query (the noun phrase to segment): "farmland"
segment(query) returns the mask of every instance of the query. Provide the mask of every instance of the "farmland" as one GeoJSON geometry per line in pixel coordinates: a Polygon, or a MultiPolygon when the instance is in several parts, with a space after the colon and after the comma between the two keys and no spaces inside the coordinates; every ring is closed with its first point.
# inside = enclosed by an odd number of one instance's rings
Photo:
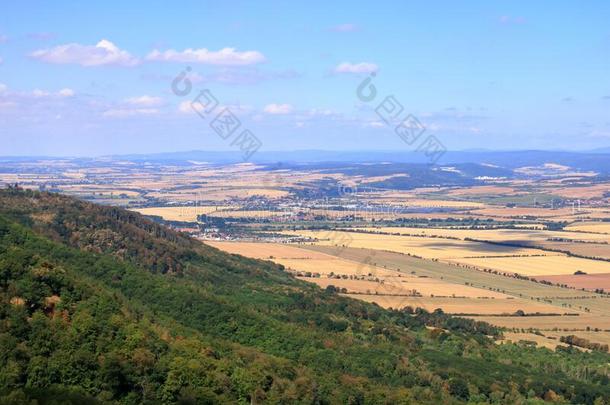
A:
{"type": "MultiPolygon", "coordinates": [[[[470,305],[471,310],[463,313],[484,313],[509,314],[515,306],[532,313],[537,312],[562,313],[573,311],[577,313],[602,313],[607,310],[610,300],[593,293],[585,294],[577,291],[489,273],[481,272],[390,252],[378,251],[371,249],[345,248],[339,251],[329,246],[313,246],[307,245],[300,248],[278,244],[257,244],[262,246],[255,256],[269,258],[296,272],[319,272],[322,278],[309,280],[325,287],[331,284],[340,287],[344,286],[343,281],[354,291],[355,281],[348,276],[364,276],[363,281],[370,281],[368,277],[391,280],[390,286],[417,290],[426,298],[430,298],[426,305],[445,304],[449,302],[437,300],[445,297],[455,304],[455,308],[467,303],[468,299],[475,299],[470,305]],[[485,302],[488,308],[480,308],[482,312],[478,312],[481,302],[485,302]],[[329,279],[330,273],[339,277],[329,279]],[[490,308],[499,312],[490,312],[490,308]],[[515,299],[510,302],[506,299],[515,299]]],[[[252,244],[228,242],[209,242],[214,246],[233,253],[246,254],[256,252],[252,244]]],[[[358,292],[365,292],[369,286],[365,288],[357,288],[358,292]]],[[[371,300],[371,296],[362,298],[371,300]]]]}
{"type": "Polygon", "coordinates": [[[459,240],[452,240],[444,238],[431,238],[415,236],[379,235],[364,233],[337,231],[333,232],[321,231],[296,231],[287,233],[314,240],[316,244],[330,246],[348,244],[352,247],[359,248],[367,248],[397,252],[432,259],[447,259],[465,257],[490,256],[516,256],[547,255],[545,252],[535,249],[510,246],[494,245],[478,242],[459,240]]]}
{"type": "MultiPolygon", "coordinates": [[[[496,166],[477,166],[472,178],[465,175],[473,167],[456,165],[437,169],[417,165],[385,164],[266,164],[262,163],[210,164],[201,159],[182,163],[107,161],[88,164],[68,160],[6,164],[0,175],[0,182],[19,183],[22,188],[46,190],[72,195],[92,202],[122,206],[191,234],[208,244],[231,253],[276,262],[295,277],[339,294],[393,308],[415,307],[471,316],[530,335],[528,329],[550,330],[553,324],[586,333],[587,328],[610,329],[609,311],[610,269],[610,199],[605,193],[610,184],[590,172],[554,165],[517,168],[510,173],[496,166]]],[[[532,334],[544,345],[554,344],[553,339],[532,334]]],[[[54,218],[39,217],[48,222],[54,218]]]]}
{"type": "Polygon", "coordinates": [[[155,207],[135,209],[135,211],[148,216],[158,216],[168,221],[196,222],[198,217],[199,216],[213,213],[223,209],[223,207],[213,206],[206,206],[186,207],[177,206],[173,207],[155,207]]]}
{"type": "Polygon", "coordinates": [[[470,266],[478,269],[532,276],[572,275],[578,272],[588,274],[599,274],[610,273],[610,262],[603,260],[593,260],[577,257],[572,257],[558,251],[527,248],[523,248],[517,245],[532,243],[547,248],[570,251],[573,244],[559,248],[545,244],[550,239],[572,240],[572,238],[579,238],[586,243],[581,242],[576,245],[581,248],[580,253],[596,256],[587,247],[600,247],[599,257],[604,258],[608,247],[606,235],[590,234],[574,232],[555,232],[535,230],[478,230],[395,228],[366,228],[364,233],[337,231],[331,233],[324,231],[297,231],[298,235],[312,240],[319,245],[348,245],[352,247],[391,251],[466,266],[470,266]],[[488,244],[482,240],[493,242],[488,244]],[[603,243],[596,246],[595,242],[603,243]]]}
{"type": "Polygon", "coordinates": [[[468,238],[486,241],[502,242],[537,241],[545,241],[553,239],[576,240],[590,242],[610,242],[610,235],[582,232],[558,231],[519,229],[463,229],[429,228],[391,227],[363,228],[366,231],[394,234],[451,237],[462,239],[468,238]]]}
{"type": "Polygon", "coordinates": [[[586,222],[582,223],[578,222],[567,227],[568,230],[571,230],[583,232],[598,233],[602,233],[610,236],[610,223],[606,222],[586,222]]]}
{"type": "Polygon", "coordinates": [[[505,299],[505,300],[477,298],[414,298],[397,296],[389,297],[373,295],[358,295],[357,298],[370,302],[374,302],[385,307],[403,307],[407,306],[423,308],[429,311],[433,311],[438,308],[442,308],[444,312],[461,315],[467,315],[475,313],[479,315],[504,314],[512,314],[517,311],[525,309],[532,312],[539,312],[548,313],[555,310],[552,306],[543,304],[525,302],[519,299],[505,299]]]}
{"type": "Polygon", "coordinates": [[[417,258],[394,252],[363,248],[314,245],[293,245],[266,243],[227,242],[206,242],[228,252],[272,260],[283,265],[300,279],[314,283],[322,288],[335,288],[344,295],[374,303],[386,308],[419,307],[432,311],[440,307],[446,312],[468,316],[516,331],[507,333],[506,340],[529,340],[545,347],[556,347],[560,336],[575,333],[597,343],[605,343],[608,339],[610,327],[610,299],[598,294],[590,293],[459,267],[440,262],[417,258]],[[528,316],[515,316],[519,311],[528,316]]]}
{"type": "Polygon", "coordinates": [[[572,275],[577,272],[583,272],[587,274],[599,274],[610,273],[610,263],[603,261],[590,260],[559,255],[552,255],[548,256],[520,257],[462,258],[449,260],[453,262],[473,266],[483,269],[490,269],[502,272],[515,273],[527,276],[566,275],[572,275]]]}
{"type": "Polygon", "coordinates": [[[535,276],[534,278],[541,280],[545,280],[555,284],[564,284],[572,286],[578,289],[582,289],[582,288],[590,290],[601,289],[610,291],[610,273],[602,273],[600,274],[590,274],[568,275],[535,276]]]}
{"type": "Polygon", "coordinates": [[[363,232],[397,235],[410,235],[432,237],[436,238],[441,237],[466,240],[489,242],[497,244],[538,248],[550,252],[561,252],[587,258],[596,258],[610,260],[610,236],[605,234],[571,231],[551,231],[524,226],[517,229],[469,229],[435,228],[384,227],[361,228],[363,232]]]}
{"type": "Polygon", "coordinates": [[[378,295],[400,295],[417,294],[426,297],[456,297],[499,299],[509,299],[507,295],[497,292],[449,283],[437,278],[421,277],[391,269],[375,266],[370,263],[361,263],[341,258],[333,255],[281,244],[233,242],[206,242],[210,245],[231,253],[271,260],[285,266],[287,270],[293,272],[300,278],[314,283],[324,288],[330,285],[347,289],[347,294],[372,292],[378,295]],[[306,273],[318,274],[318,277],[305,276],[306,273]]]}

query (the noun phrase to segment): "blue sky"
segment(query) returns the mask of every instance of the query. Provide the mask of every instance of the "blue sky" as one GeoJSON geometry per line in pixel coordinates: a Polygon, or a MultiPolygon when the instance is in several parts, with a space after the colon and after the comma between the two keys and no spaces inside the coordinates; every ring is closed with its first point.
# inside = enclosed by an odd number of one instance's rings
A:
{"type": "Polygon", "coordinates": [[[426,127],[426,133],[434,135],[449,149],[566,149],[583,150],[610,146],[610,3],[606,1],[512,1],[348,2],[182,1],[172,5],[160,1],[134,2],[20,1],[0,5],[0,155],[93,155],[191,150],[231,150],[231,140],[220,137],[208,126],[212,116],[202,119],[190,108],[190,102],[202,88],[210,90],[222,108],[228,108],[261,141],[263,150],[325,149],[330,150],[411,150],[373,110],[390,94],[426,127]],[[188,66],[193,92],[180,97],[171,91],[172,79],[188,66]],[[356,87],[373,72],[378,98],[368,103],[357,99],[356,87]]]}

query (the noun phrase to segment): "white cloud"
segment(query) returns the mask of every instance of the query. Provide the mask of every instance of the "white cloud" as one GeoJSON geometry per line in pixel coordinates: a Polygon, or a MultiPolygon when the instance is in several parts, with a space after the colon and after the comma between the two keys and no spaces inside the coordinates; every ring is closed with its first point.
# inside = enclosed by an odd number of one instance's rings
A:
{"type": "Polygon", "coordinates": [[[313,116],[329,116],[336,115],[336,112],[330,109],[325,109],[315,108],[308,111],[308,115],[313,116]]]}
{"type": "Polygon", "coordinates": [[[68,105],[76,108],[76,104],[66,104],[65,99],[70,98],[76,95],[75,91],[69,88],[64,88],[56,92],[39,89],[38,88],[31,91],[10,91],[6,85],[0,83],[0,108],[4,110],[13,107],[18,108],[24,112],[24,116],[31,113],[37,108],[41,108],[45,111],[40,111],[43,115],[56,108],[64,108],[68,105]]]}
{"type": "Polygon", "coordinates": [[[69,88],[62,88],[57,94],[62,97],[73,97],[75,94],[74,90],[73,90],[69,88]]]}
{"type": "Polygon", "coordinates": [[[105,111],[102,115],[109,118],[122,118],[135,116],[140,115],[153,115],[159,113],[159,110],[152,108],[140,108],[136,109],[122,108],[117,108],[115,109],[110,109],[105,111]]]}
{"type": "Polygon", "coordinates": [[[191,72],[193,73],[188,73],[185,78],[189,80],[194,84],[197,84],[202,82],[205,80],[203,76],[196,72],[191,72]]]}
{"type": "Polygon", "coordinates": [[[78,64],[82,66],[95,66],[110,65],[133,66],[139,64],[139,60],[126,51],[120,49],[110,41],[103,39],[94,46],[73,43],[62,45],[47,49],[42,49],[33,52],[29,55],[34,58],[48,63],[61,64],[78,64]]]}
{"type": "Polygon", "coordinates": [[[334,70],[335,73],[355,73],[359,74],[364,73],[370,73],[378,71],[378,67],[376,64],[367,62],[355,63],[343,62],[336,66],[334,70]]]}
{"type": "Polygon", "coordinates": [[[38,98],[47,97],[51,95],[49,92],[38,89],[36,89],[32,91],[32,96],[35,96],[33,97],[38,98]]]}
{"type": "Polygon", "coordinates": [[[159,106],[163,104],[163,100],[161,97],[157,97],[153,96],[143,95],[144,96],[134,97],[128,98],[124,100],[127,104],[135,106],[148,107],[152,107],[159,106]]]}
{"type": "Polygon", "coordinates": [[[365,126],[373,128],[382,128],[387,126],[387,125],[380,121],[370,121],[365,124],[365,126]]]}
{"type": "Polygon", "coordinates": [[[125,99],[121,102],[106,108],[102,115],[103,117],[112,118],[122,118],[138,116],[159,114],[160,110],[157,107],[163,106],[165,104],[164,100],[160,97],[145,95],[132,97],[125,99]]]}
{"type": "Polygon", "coordinates": [[[236,114],[248,114],[253,113],[254,109],[251,105],[237,104],[221,104],[215,107],[212,113],[208,112],[204,112],[205,107],[198,103],[194,103],[188,100],[179,103],[178,108],[178,113],[189,114],[198,111],[205,115],[210,114],[216,114],[220,111],[227,109],[236,114]]]}
{"type": "Polygon", "coordinates": [[[288,104],[268,104],[268,105],[264,107],[264,112],[270,114],[276,115],[289,114],[294,111],[294,107],[292,105],[288,104]]]}
{"type": "Polygon", "coordinates": [[[330,31],[337,32],[345,33],[348,32],[355,32],[360,31],[360,27],[355,24],[348,23],[344,24],[341,24],[334,26],[330,28],[330,31]]]}
{"type": "Polygon", "coordinates": [[[63,88],[56,93],[52,93],[48,91],[44,90],[36,89],[32,91],[31,95],[35,98],[58,97],[73,97],[75,94],[74,90],[67,88],[63,88]]]}
{"type": "Polygon", "coordinates": [[[192,102],[190,101],[182,101],[178,106],[178,111],[181,113],[187,114],[193,112],[193,109],[191,105],[192,102]]]}
{"type": "Polygon", "coordinates": [[[266,60],[263,54],[257,51],[248,51],[240,52],[235,50],[235,48],[224,48],[218,51],[211,51],[205,48],[195,49],[189,48],[182,51],[177,51],[172,49],[164,51],[154,50],[147,55],[146,59],[153,61],[178,62],[185,63],[197,63],[215,65],[228,65],[239,66],[250,65],[260,63],[266,60]]]}

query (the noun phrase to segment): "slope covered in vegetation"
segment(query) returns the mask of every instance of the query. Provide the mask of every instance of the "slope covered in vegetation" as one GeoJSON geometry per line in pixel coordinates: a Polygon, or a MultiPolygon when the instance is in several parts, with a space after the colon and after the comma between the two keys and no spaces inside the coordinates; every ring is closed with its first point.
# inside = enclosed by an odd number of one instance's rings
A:
{"type": "Polygon", "coordinates": [[[58,195],[16,190],[0,190],[0,403],[104,403],[355,403],[544,403],[544,399],[564,403],[603,403],[610,395],[608,355],[599,352],[585,353],[575,350],[552,351],[520,345],[497,345],[487,336],[501,333],[487,324],[447,316],[441,313],[386,311],[374,305],[348,299],[292,278],[276,264],[229,255],[147,220],[140,215],[115,208],[99,206],[58,195]]]}

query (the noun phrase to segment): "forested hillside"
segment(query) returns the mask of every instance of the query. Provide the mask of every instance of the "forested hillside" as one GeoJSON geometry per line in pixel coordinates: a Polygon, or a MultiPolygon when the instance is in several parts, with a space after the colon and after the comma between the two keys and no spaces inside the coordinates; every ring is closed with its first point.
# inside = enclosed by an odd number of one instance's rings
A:
{"type": "Polygon", "coordinates": [[[488,324],[426,312],[386,311],[377,306],[350,299],[294,279],[276,264],[228,255],[123,209],[99,206],[58,195],[10,189],[0,191],[0,404],[102,403],[195,403],[410,404],[496,403],[505,404],[569,403],[604,404],[610,397],[610,355],[562,348],[555,352],[526,345],[497,345],[488,336],[502,333],[488,324]]]}

